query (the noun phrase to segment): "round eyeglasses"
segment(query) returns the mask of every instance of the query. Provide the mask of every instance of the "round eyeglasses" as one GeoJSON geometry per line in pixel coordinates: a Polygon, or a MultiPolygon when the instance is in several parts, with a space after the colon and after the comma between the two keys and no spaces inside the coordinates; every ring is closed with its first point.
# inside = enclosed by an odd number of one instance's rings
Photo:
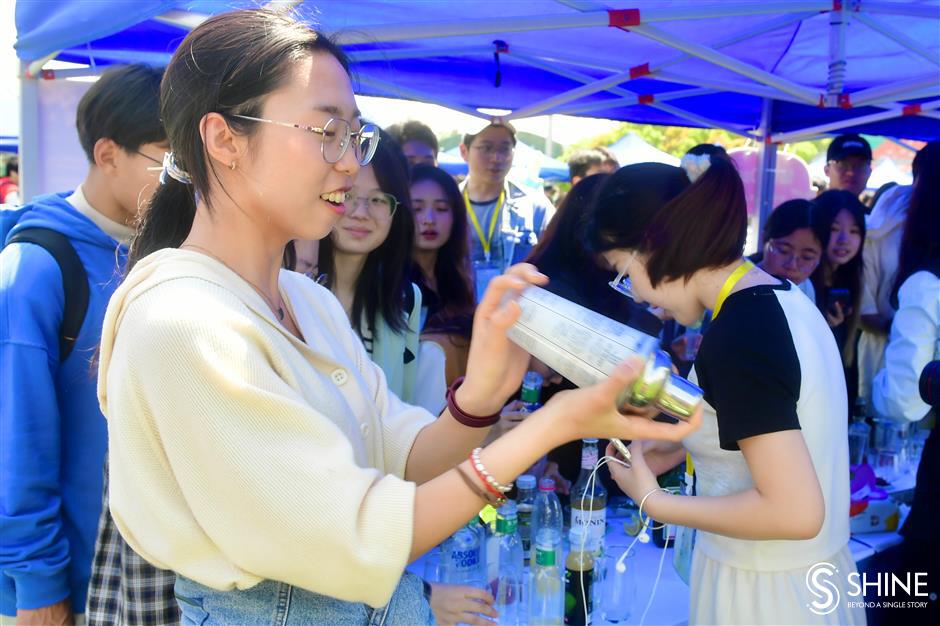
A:
{"type": "Polygon", "coordinates": [[[294,128],[321,135],[321,153],[326,163],[335,164],[341,160],[349,147],[351,143],[357,160],[361,166],[368,165],[375,153],[380,137],[378,127],[370,123],[365,123],[357,132],[352,132],[349,122],[340,118],[332,118],[322,127],[316,127],[236,114],[230,117],[294,128]]]}
{"type": "Polygon", "coordinates": [[[378,219],[387,219],[393,216],[399,204],[398,200],[393,195],[377,190],[359,193],[356,189],[352,189],[348,193],[345,201],[355,209],[363,205],[372,217],[378,219]]]}

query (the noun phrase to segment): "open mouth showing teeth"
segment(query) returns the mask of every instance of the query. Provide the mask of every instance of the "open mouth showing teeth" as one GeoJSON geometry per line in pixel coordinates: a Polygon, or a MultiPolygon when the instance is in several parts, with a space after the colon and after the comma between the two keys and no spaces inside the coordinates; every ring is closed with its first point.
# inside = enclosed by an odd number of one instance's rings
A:
{"type": "Polygon", "coordinates": [[[333,204],[339,205],[344,203],[346,198],[346,192],[339,191],[321,194],[320,198],[333,204]]]}

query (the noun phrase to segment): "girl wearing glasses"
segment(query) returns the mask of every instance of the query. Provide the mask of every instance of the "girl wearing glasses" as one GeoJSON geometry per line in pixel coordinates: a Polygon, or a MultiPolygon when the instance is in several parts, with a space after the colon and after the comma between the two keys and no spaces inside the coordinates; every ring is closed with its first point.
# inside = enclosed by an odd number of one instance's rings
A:
{"type": "MultiPolygon", "coordinates": [[[[383,131],[373,160],[359,170],[345,200],[346,212],[337,222],[331,234],[320,243],[318,269],[326,275],[325,284],[338,299],[371,358],[384,371],[389,389],[405,402],[416,403],[419,385],[427,385],[430,381],[418,380],[418,370],[421,294],[409,280],[410,252],[414,234],[414,222],[410,207],[407,163],[400,147],[383,131]]],[[[439,410],[443,402],[443,382],[441,378],[439,400],[430,410],[439,410]]]]}
{"type": "Polygon", "coordinates": [[[631,281],[635,299],[665,309],[683,326],[697,322],[708,308],[713,313],[689,378],[703,388],[706,403],[702,429],[681,442],[694,461],[697,496],[673,495],[659,488],[654,471],[669,469],[683,456],[680,446],[659,443],[644,450],[644,442],[634,442],[632,469],[610,463],[612,477],[635,502],[646,498],[645,510],[658,522],[699,529],[689,567],[691,595],[689,624],[863,623],[864,611],[841,604],[829,615],[816,614],[806,606],[816,600],[804,580],[812,565],[823,562],[834,565],[840,573],[830,579],[846,598],[847,575],[856,568],[849,546],[849,488],[846,395],[837,350],[827,325],[813,304],[789,282],[772,277],[742,258],[747,228],[744,187],[732,162],[713,156],[693,184],[682,169],[651,163],[628,166],[613,174],[599,191],[588,227],[589,244],[631,281]]]}
{"type": "Polygon", "coordinates": [[[773,276],[790,280],[815,303],[815,294],[810,277],[822,259],[824,247],[828,239],[828,233],[818,211],[814,210],[814,206],[809,200],[795,199],[781,204],[769,215],[763,232],[765,242],[763,254],[752,258],[762,270],[773,276]]]}
{"type": "Polygon", "coordinates": [[[488,502],[499,503],[512,480],[552,447],[580,437],[682,438],[700,423],[669,425],[653,421],[647,411],[621,415],[614,408],[618,393],[636,378],[637,363],[624,363],[608,381],[558,397],[513,431],[472,455],[524,374],[529,359],[505,334],[520,312],[511,294],[546,279],[529,266],[519,266],[493,280],[476,313],[466,378],[448,391],[448,407],[439,417],[404,403],[388,389],[383,371],[370,360],[341,303],[329,291],[302,275],[280,269],[288,241],[324,239],[348,210],[347,196],[374,151],[377,130],[360,122],[343,52],[318,33],[277,11],[246,10],[212,16],[188,34],[170,62],[161,85],[161,114],[172,150],[164,160],[163,177],[130,253],[129,273],[111,300],[103,325],[98,390],[109,431],[111,508],[116,525],[131,547],[153,565],[177,572],[176,593],[185,623],[246,624],[424,624],[432,618],[420,579],[403,574],[405,567],[462,526],[488,502]]]}

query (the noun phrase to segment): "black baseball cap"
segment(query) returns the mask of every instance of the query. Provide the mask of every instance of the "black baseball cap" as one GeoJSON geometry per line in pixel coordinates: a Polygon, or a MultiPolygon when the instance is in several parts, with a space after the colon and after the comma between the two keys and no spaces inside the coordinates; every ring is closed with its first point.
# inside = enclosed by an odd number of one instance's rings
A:
{"type": "Polygon", "coordinates": [[[839,161],[852,156],[860,156],[870,161],[872,160],[872,152],[870,144],[864,138],[857,134],[844,134],[836,137],[830,144],[827,150],[827,161],[839,161]]]}

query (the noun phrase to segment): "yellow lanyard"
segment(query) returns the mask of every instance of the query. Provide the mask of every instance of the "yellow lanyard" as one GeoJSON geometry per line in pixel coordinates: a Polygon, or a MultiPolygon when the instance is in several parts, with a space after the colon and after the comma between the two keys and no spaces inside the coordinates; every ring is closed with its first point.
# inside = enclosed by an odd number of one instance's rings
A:
{"type": "Polygon", "coordinates": [[[469,217],[480,240],[483,250],[485,259],[487,263],[490,261],[491,253],[491,243],[497,222],[498,222],[505,197],[505,188],[501,191],[493,211],[488,229],[488,235],[484,236],[482,228],[469,199],[467,188],[465,187],[463,194],[464,199],[469,217]]]}
{"type": "Polygon", "coordinates": [[[715,306],[713,310],[712,319],[717,318],[725,301],[734,287],[750,270],[754,268],[754,264],[750,260],[745,260],[726,280],[719,293],[715,306]]]}

